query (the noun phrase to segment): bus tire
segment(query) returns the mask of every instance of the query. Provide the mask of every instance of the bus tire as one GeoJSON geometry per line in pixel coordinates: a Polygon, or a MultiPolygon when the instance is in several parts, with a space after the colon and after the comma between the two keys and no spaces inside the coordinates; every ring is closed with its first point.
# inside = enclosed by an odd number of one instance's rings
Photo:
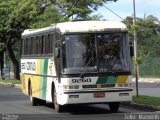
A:
{"type": "Polygon", "coordinates": [[[111,102],[110,104],[109,102],[109,107],[111,112],[118,112],[120,104],[120,102],[111,102]]]}
{"type": "Polygon", "coordinates": [[[38,104],[38,98],[32,97],[32,85],[30,83],[29,88],[29,94],[30,100],[32,104],[32,106],[37,106],[38,104]]]}
{"type": "Polygon", "coordinates": [[[55,111],[59,113],[63,111],[63,106],[58,104],[57,101],[57,96],[56,91],[54,86],[53,96],[52,94],[53,100],[55,111]]]}

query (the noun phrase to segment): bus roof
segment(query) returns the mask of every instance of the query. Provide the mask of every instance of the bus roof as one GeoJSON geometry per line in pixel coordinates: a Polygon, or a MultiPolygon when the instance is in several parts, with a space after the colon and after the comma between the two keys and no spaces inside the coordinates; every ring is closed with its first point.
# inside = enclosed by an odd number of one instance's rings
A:
{"type": "Polygon", "coordinates": [[[22,37],[26,36],[30,35],[28,36],[42,33],[51,32],[53,31],[55,27],[54,26],[50,26],[48,27],[37,29],[30,29],[24,30],[23,34],[22,32],[22,37]]]}
{"type": "Polygon", "coordinates": [[[55,25],[39,29],[30,29],[26,30],[22,33],[22,37],[29,35],[31,35],[43,33],[50,32],[54,30],[56,28],[57,28],[61,31],[60,32],[64,34],[64,33],[81,32],[95,32],[112,31],[127,31],[127,29],[126,25],[121,22],[109,21],[77,21],[73,22],[67,22],[59,23],[55,25]]]}
{"type": "Polygon", "coordinates": [[[96,32],[111,31],[127,31],[127,29],[126,25],[121,22],[109,21],[78,21],[74,22],[70,22],[58,23],[56,27],[58,27],[62,33],[75,32],[96,32]]]}

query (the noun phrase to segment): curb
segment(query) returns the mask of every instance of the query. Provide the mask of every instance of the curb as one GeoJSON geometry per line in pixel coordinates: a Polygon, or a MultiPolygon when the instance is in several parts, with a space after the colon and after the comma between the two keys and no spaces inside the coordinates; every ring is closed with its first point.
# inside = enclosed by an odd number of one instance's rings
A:
{"type": "Polygon", "coordinates": [[[120,104],[123,106],[130,107],[139,109],[144,110],[158,111],[160,111],[160,106],[156,106],[148,105],[138,104],[131,102],[124,102],[120,104]]]}
{"type": "Polygon", "coordinates": [[[21,89],[21,85],[19,84],[14,84],[14,87],[17,88],[21,89]]]}
{"type": "Polygon", "coordinates": [[[20,84],[16,84],[8,83],[0,82],[0,84],[10,87],[13,87],[21,89],[21,85],[20,84]]]}

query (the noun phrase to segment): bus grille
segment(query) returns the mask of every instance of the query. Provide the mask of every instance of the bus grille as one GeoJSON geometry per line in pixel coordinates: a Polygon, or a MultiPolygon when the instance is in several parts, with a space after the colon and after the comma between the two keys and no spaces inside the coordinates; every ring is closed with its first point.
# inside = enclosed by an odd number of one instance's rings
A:
{"type": "Polygon", "coordinates": [[[82,86],[84,89],[89,88],[104,88],[115,87],[115,84],[98,84],[94,85],[82,85],[82,86]]]}

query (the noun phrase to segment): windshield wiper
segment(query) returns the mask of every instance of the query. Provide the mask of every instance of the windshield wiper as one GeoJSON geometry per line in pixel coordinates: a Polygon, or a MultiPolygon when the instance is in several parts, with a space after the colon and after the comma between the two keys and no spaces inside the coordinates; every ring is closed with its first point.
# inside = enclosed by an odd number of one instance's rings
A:
{"type": "Polygon", "coordinates": [[[91,57],[87,63],[84,69],[85,70],[81,72],[80,75],[81,78],[84,78],[84,73],[85,75],[88,65],[93,61],[93,57],[91,57]]]}

